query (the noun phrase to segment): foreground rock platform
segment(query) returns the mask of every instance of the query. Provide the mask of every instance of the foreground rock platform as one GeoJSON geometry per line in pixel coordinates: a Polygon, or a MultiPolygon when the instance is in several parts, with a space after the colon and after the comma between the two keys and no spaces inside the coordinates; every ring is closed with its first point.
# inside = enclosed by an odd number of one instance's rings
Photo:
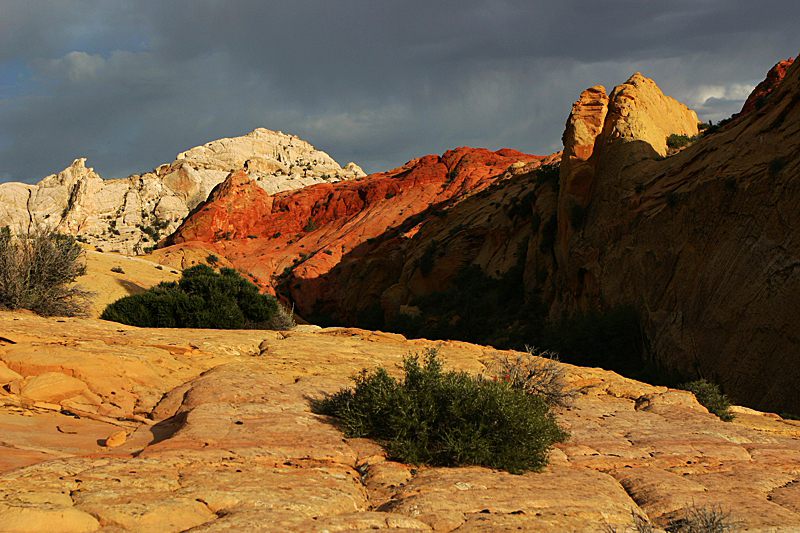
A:
{"type": "Polygon", "coordinates": [[[395,532],[599,531],[604,523],[624,528],[634,511],[663,526],[689,505],[713,505],[732,510],[746,532],[800,532],[800,423],[742,408],[733,423],[722,422],[699,405],[689,393],[638,383],[604,370],[565,366],[571,385],[583,391],[571,405],[560,409],[557,416],[572,438],[554,449],[545,472],[514,475],[483,468],[432,468],[394,463],[369,439],[344,439],[331,419],[311,413],[310,402],[349,384],[348,377],[364,367],[383,366],[395,373],[404,355],[438,345],[447,368],[483,373],[495,350],[459,342],[409,341],[398,335],[352,329],[302,326],[293,331],[156,330],[135,328],[91,319],[46,319],[25,313],[0,312],[0,532],[302,532],[391,530],[395,532]]]}

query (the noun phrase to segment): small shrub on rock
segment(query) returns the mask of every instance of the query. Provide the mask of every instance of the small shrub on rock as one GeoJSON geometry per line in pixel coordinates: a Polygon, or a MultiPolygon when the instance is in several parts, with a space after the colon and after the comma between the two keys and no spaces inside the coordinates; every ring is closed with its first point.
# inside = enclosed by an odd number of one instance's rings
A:
{"type": "Polygon", "coordinates": [[[85,265],[82,260],[83,251],[74,237],[58,234],[49,229],[41,230],[34,230],[14,236],[7,227],[1,227],[0,232],[0,309],[27,309],[41,315],[86,316],[92,293],[69,285],[85,272],[85,265]]]}
{"type": "Polygon", "coordinates": [[[351,389],[344,389],[314,405],[317,412],[340,418],[345,436],[373,438],[382,443],[391,457],[407,463],[440,466],[478,465],[518,473],[541,470],[546,464],[549,450],[553,443],[565,440],[568,435],[557,425],[546,401],[541,397],[528,395],[500,380],[494,381],[457,372],[444,372],[435,349],[428,349],[421,364],[417,355],[405,357],[403,363],[404,377],[401,382],[393,378],[382,367],[370,374],[366,369],[352,378],[356,385],[351,389]]]}
{"type": "Polygon", "coordinates": [[[732,511],[726,511],[718,506],[699,507],[692,505],[683,509],[683,517],[671,520],[665,528],[668,533],[722,533],[740,531],[741,522],[734,517],[732,511]]]}
{"type": "Polygon", "coordinates": [[[708,409],[708,411],[714,414],[724,421],[728,422],[733,420],[734,415],[730,410],[731,404],[727,396],[721,393],[718,385],[709,382],[704,379],[679,384],[677,388],[690,391],[694,394],[699,403],[708,409]]]}
{"type": "Polygon", "coordinates": [[[234,269],[222,268],[218,274],[208,265],[197,265],[183,271],[181,279],[176,282],[163,282],[147,291],[122,298],[107,306],[99,318],[141,327],[199,328],[222,329],[270,329],[270,322],[278,311],[278,304],[274,297],[260,293],[258,287],[243,278],[234,269]]]}
{"type": "Polygon", "coordinates": [[[545,351],[526,346],[527,354],[510,358],[506,355],[493,354],[494,361],[488,366],[495,379],[503,380],[513,388],[521,391],[526,394],[542,397],[549,405],[556,406],[568,405],[578,394],[578,390],[567,386],[565,372],[562,365],[558,360],[556,352],[545,351]]]}

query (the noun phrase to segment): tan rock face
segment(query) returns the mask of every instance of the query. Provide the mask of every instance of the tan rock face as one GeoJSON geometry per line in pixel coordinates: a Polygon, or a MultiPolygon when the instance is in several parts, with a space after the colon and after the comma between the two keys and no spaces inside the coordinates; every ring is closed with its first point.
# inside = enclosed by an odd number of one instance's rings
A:
{"type": "MultiPolygon", "coordinates": [[[[572,405],[558,410],[557,419],[573,436],[551,452],[551,464],[543,473],[515,476],[482,468],[429,468],[392,462],[377,444],[365,439],[345,439],[329,418],[311,413],[310,402],[349,384],[347,377],[363,367],[385,366],[394,376],[404,355],[434,344],[426,340],[406,341],[402,336],[341,328],[293,332],[140,330],[89,319],[71,320],[67,330],[61,322],[20,313],[0,313],[0,329],[17,344],[0,346],[0,360],[25,368],[29,376],[45,375],[49,363],[32,352],[25,361],[7,349],[29,343],[44,347],[59,344],[76,368],[92,368],[84,353],[90,348],[95,358],[114,357],[120,390],[157,391],[160,400],[154,408],[148,396],[135,404],[149,404],[152,418],[124,419],[41,411],[31,404],[0,402],[0,524],[7,531],[49,531],[56,522],[63,531],[204,531],[306,532],[390,530],[394,532],[596,531],[605,523],[621,528],[629,523],[631,509],[663,526],[687,505],[720,505],[745,522],[748,532],[791,531],[800,521],[794,488],[800,475],[800,424],[750,410],[740,422],[723,423],[682,392],[638,383],[607,371],[564,365],[569,382],[584,389],[572,405]],[[114,432],[129,435],[118,447],[106,447],[114,432]],[[122,332],[126,352],[115,352],[113,342],[122,332]],[[184,355],[187,346],[202,346],[202,355],[184,355]],[[154,370],[150,374],[140,372],[143,360],[154,370]],[[187,365],[178,371],[173,363],[180,358],[187,365]]],[[[446,367],[478,374],[491,359],[492,349],[450,341],[439,345],[446,367]]],[[[89,388],[101,395],[99,380],[84,378],[89,388]]],[[[0,400],[11,397],[0,388],[0,400]]]]}
{"type": "Polygon", "coordinates": [[[57,174],[46,177],[36,185],[13,183],[0,184],[0,227],[9,226],[14,233],[33,227],[49,226],[63,233],[74,235],[105,251],[117,251],[128,255],[141,254],[144,249],[155,245],[159,238],[175,230],[188,213],[199,203],[206,200],[210,191],[232,171],[242,168],[261,187],[270,194],[323,182],[332,182],[364,176],[363,170],[352,162],[342,168],[329,156],[294,136],[259,128],[245,136],[218,140],[179,154],[173,163],[160,166],[152,172],[115,180],[102,180],[92,169],[85,166],[87,159],[76,159],[70,167],[57,174]]]}
{"type": "MultiPolygon", "coordinates": [[[[590,307],[604,309],[617,304],[634,304],[643,316],[645,329],[655,360],[691,376],[699,374],[720,383],[731,397],[752,407],[789,412],[800,410],[800,397],[794,384],[797,378],[793,326],[800,318],[799,300],[790,296],[800,290],[796,273],[798,251],[796,233],[800,223],[792,206],[800,192],[796,159],[792,154],[798,144],[797,125],[800,121],[800,70],[793,64],[764,107],[742,117],[677,154],[662,160],[658,142],[671,131],[663,124],[675,119],[675,133],[691,134],[691,115],[678,110],[653,114],[660,99],[633,94],[650,84],[636,79],[615,90],[602,137],[609,133],[599,156],[583,227],[560,235],[556,249],[559,263],[557,292],[563,299],[551,309],[556,313],[590,307]],[[646,121],[636,105],[647,101],[646,116],[655,115],[646,121]]],[[[558,212],[560,228],[570,213],[558,212]]]]}
{"type": "Polygon", "coordinates": [[[75,397],[87,390],[86,384],[80,380],[58,372],[45,372],[25,380],[20,390],[21,396],[37,401],[56,403],[75,397]]]}

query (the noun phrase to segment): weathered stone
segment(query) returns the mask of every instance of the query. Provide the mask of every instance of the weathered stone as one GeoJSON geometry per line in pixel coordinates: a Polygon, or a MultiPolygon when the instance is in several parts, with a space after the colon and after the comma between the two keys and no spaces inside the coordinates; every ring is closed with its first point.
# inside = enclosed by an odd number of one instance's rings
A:
{"type": "Polygon", "coordinates": [[[105,439],[104,446],[108,448],[112,448],[117,447],[122,445],[126,442],[127,438],[127,434],[125,430],[121,430],[111,434],[108,438],[105,439]]]}
{"type": "Polygon", "coordinates": [[[44,504],[22,507],[8,506],[0,501],[0,531],[7,533],[40,533],[46,531],[57,531],[61,533],[90,533],[99,530],[100,524],[97,519],[90,514],[71,507],[44,504]]]}
{"type": "MultiPolygon", "coordinates": [[[[692,503],[728,508],[753,531],[790,530],[800,520],[793,487],[800,478],[800,427],[776,417],[749,414],[759,428],[768,419],[768,430],[750,429],[746,417],[736,423],[724,423],[689,400],[687,393],[641,384],[607,371],[563,365],[568,381],[584,390],[571,406],[559,409],[556,420],[572,434],[551,453],[551,465],[542,473],[516,476],[483,468],[433,468],[395,463],[372,440],[343,438],[331,419],[311,413],[311,402],[348,385],[348,376],[364,367],[384,366],[395,377],[403,356],[437,344],[351,328],[283,332],[137,329],[91,319],[69,319],[68,325],[26,313],[0,313],[0,329],[16,343],[0,346],[0,358],[29,377],[60,367],[82,372],[89,388],[100,388],[98,376],[107,374],[114,387],[97,395],[104,401],[120,390],[142,395],[147,388],[168,392],[152,411],[153,420],[96,420],[22,407],[0,407],[0,486],[0,514],[56,520],[65,513],[88,520],[86,531],[255,531],[271,532],[373,531],[596,531],[604,522],[620,529],[630,523],[630,510],[650,517],[662,526],[692,503]],[[101,449],[104,438],[123,429],[129,436],[124,446],[101,449]],[[59,361],[52,358],[55,345],[60,346],[59,361]],[[151,372],[141,372],[145,361],[151,372]]],[[[439,345],[446,368],[485,373],[493,349],[448,341],[439,345]]]]}
{"type": "Polygon", "coordinates": [[[44,372],[25,380],[20,390],[20,394],[24,397],[37,401],[52,403],[56,403],[76,396],[87,390],[87,386],[83,381],[59,372],[44,372]]]}
{"type": "Polygon", "coordinates": [[[243,168],[258,185],[270,194],[320,183],[356,178],[365,175],[353,162],[342,168],[329,156],[294,136],[259,128],[245,136],[217,140],[181,153],[173,163],[160,166],[152,172],[115,180],[103,180],[92,169],[85,166],[86,158],[77,159],[64,171],[47,177],[35,185],[0,183],[0,227],[7,226],[15,233],[38,227],[51,227],[60,232],[81,237],[86,242],[105,251],[116,251],[127,254],[141,254],[146,248],[154,246],[159,239],[154,237],[168,234],[232,171],[243,168]]]}

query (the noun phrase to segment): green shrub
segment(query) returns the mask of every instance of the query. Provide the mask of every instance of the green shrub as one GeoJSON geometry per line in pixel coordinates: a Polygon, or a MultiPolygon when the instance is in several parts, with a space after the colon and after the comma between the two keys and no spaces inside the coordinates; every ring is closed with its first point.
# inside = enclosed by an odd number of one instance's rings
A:
{"type": "Polygon", "coordinates": [[[694,394],[699,403],[708,409],[708,411],[714,414],[724,421],[728,422],[734,419],[734,415],[730,410],[731,404],[728,398],[720,392],[719,386],[703,379],[680,384],[679,383],[678,388],[690,391],[694,394]]]}
{"type": "Polygon", "coordinates": [[[13,237],[8,227],[1,227],[0,232],[0,308],[9,309],[27,309],[41,315],[82,316],[87,314],[92,293],[68,285],[85,272],[85,265],[81,260],[83,251],[74,237],[58,234],[49,229],[41,230],[32,230],[13,237]]]}
{"type": "Polygon", "coordinates": [[[776,177],[780,172],[785,165],[785,160],[782,158],[777,158],[770,163],[769,168],[769,173],[770,177],[776,177]]]}
{"type": "Polygon", "coordinates": [[[217,256],[213,254],[209,254],[205,259],[208,264],[212,266],[215,266],[219,260],[217,256]]]}
{"type": "Polygon", "coordinates": [[[261,294],[256,286],[240,276],[234,269],[222,268],[218,274],[208,265],[197,265],[183,271],[181,279],[176,282],[163,282],[147,291],[122,298],[107,306],[99,318],[141,327],[199,328],[222,329],[269,329],[271,320],[278,310],[278,303],[272,296],[261,294]]]}
{"type": "Polygon", "coordinates": [[[538,396],[529,396],[501,381],[490,381],[461,372],[443,372],[435,349],[427,349],[423,365],[415,355],[405,357],[403,363],[404,377],[402,381],[394,380],[382,367],[369,374],[366,369],[352,378],[355,384],[352,389],[343,389],[314,405],[316,412],[340,418],[345,435],[352,438],[363,437],[376,439],[384,446],[391,457],[406,463],[440,466],[480,465],[516,473],[541,470],[546,464],[551,444],[567,439],[567,435],[556,423],[546,402],[538,396]]]}
{"type": "Polygon", "coordinates": [[[673,192],[666,194],[666,202],[667,206],[672,207],[674,207],[677,203],[678,197],[677,193],[673,192]]]}
{"type": "Polygon", "coordinates": [[[671,134],[667,138],[666,143],[669,148],[674,149],[682,148],[691,144],[697,140],[697,136],[690,137],[686,135],[671,134]]]}

